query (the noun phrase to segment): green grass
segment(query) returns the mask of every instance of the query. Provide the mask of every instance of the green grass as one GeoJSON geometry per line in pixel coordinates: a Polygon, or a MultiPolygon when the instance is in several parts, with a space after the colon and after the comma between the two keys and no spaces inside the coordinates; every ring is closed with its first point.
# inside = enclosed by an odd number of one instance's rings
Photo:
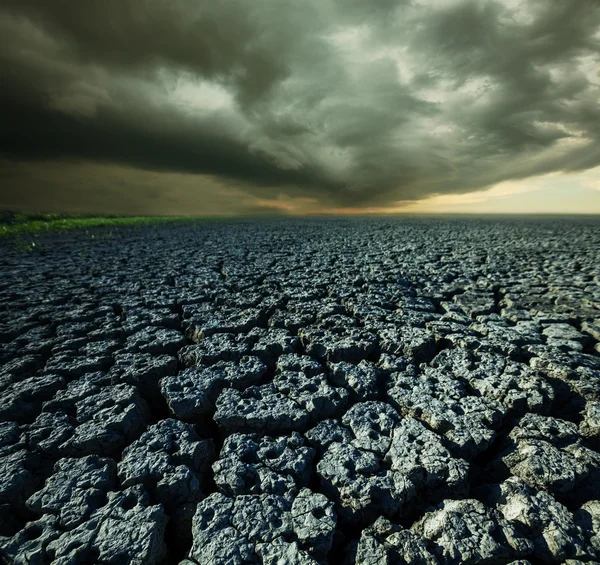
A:
{"type": "Polygon", "coordinates": [[[0,223],[0,237],[27,235],[40,235],[44,233],[78,229],[86,229],[102,227],[141,226],[170,222],[189,221],[204,219],[186,216],[139,216],[111,217],[65,216],[54,214],[15,214],[11,219],[13,223],[0,223]]]}

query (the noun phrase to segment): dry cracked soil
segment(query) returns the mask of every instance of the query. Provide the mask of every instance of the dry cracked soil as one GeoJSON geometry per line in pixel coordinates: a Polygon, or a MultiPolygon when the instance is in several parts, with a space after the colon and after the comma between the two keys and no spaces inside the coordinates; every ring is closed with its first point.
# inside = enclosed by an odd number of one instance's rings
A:
{"type": "Polygon", "coordinates": [[[11,564],[355,564],[557,564],[598,563],[600,552],[600,221],[568,218],[456,219],[402,219],[243,220],[214,223],[176,224],[144,228],[49,235],[29,254],[7,241],[1,243],[0,396],[0,559],[11,564]]]}

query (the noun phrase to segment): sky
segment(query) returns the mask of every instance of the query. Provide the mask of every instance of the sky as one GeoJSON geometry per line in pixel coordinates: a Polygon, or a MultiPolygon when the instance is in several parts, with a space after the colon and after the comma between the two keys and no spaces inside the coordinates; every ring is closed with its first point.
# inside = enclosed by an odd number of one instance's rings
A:
{"type": "Polygon", "coordinates": [[[0,208],[45,211],[126,214],[262,215],[429,213],[600,213],[600,2],[596,0],[183,0],[0,0],[0,208]]]}

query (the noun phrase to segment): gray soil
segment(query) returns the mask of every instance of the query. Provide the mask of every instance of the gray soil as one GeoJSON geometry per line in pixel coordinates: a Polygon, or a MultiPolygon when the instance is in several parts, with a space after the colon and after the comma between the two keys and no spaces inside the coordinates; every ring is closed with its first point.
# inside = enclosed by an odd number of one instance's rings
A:
{"type": "Polygon", "coordinates": [[[572,564],[600,561],[600,221],[586,218],[432,219],[373,219],[236,221],[152,227],[49,236],[27,254],[7,240],[0,244],[0,562],[23,564],[345,564],[572,564]]]}

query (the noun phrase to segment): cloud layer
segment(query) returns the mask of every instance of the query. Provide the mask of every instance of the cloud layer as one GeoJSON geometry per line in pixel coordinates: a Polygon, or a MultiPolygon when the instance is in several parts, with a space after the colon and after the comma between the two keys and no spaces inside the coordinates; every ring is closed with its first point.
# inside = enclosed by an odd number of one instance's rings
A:
{"type": "MultiPolygon", "coordinates": [[[[135,185],[135,169],[143,185],[150,172],[199,176],[199,192],[223,186],[261,200],[304,199],[326,208],[382,206],[417,200],[435,194],[455,194],[484,189],[499,182],[560,171],[580,171],[600,166],[600,4],[595,0],[395,0],[305,0],[196,2],[191,0],[108,0],[104,2],[73,2],[69,0],[2,0],[0,4],[1,69],[0,108],[0,151],[13,179],[18,170],[20,187],[40,176],[38,167],[73,167],[73,162],[128,170],[126,188],[135,185]]],[[[60,183],[47,182],[46,192],[61,191],[60,183]]]]}

